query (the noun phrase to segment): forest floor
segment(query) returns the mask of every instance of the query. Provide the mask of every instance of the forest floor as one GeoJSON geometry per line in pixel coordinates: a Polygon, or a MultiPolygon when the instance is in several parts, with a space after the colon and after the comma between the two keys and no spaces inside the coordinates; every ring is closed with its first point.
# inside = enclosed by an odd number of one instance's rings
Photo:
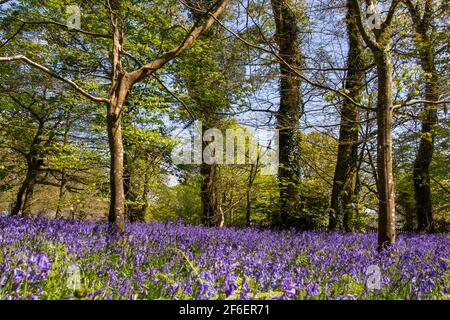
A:
{"type": "Polygon", "coordinates": [[[0,219],[0,299],[293,299],[449,299],[450,283],[450,237],[446,235],[401,234],[393,247],[381,253],[376,252],[376,233],[338,233],[286,231],[276,232],[251,228],[209,228],[172,223],[129,224],[123,235],[112,235],[106,223],[91,221],[32,219],[5,217],[0,219]]]}

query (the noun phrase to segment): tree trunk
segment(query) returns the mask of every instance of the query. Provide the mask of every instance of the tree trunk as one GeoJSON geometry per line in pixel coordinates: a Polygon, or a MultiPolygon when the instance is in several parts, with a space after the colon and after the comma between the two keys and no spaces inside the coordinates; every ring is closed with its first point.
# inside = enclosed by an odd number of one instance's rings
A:
{"type": "Polygon", "coordinates": [[[43,133],[44,127],[44,123],[40,122],[35,135],[31,144],[30,150],[27,156],[27,170],[26,177],[23,182],[19,190],[17,195],[17,199],[12,211],[11,215],[18,215],[20,211],[24,216],[31,214],[31,202],[35,184],[37,179],[38,171],[43,163],[42,159],[39,158],[41,141],[41,137],[43,133]]]}
{"type": "Polygon", "coordinates": [[[133,217],[133,213],[132,213],[134,205],[130,203],[132,203],[137,199],[131,190],[131,177],[130,162],[127,150],[128,147],[125,138],[124,143],[124,171],[123,175],[124,187],[125,203],[126,201],[125,208],[125,220],[128,221],[132,222],[133,217]]]}
{"type": "Polygon", "coordinates": [[[137,222],[145,222],[145,215],[147,211],[149,206],[149,202],[148,197],[150,189],[149,182],[150,184],[150,176],[148,170],[149,172],[150,167],[148,167],[144,175],[144,184],[142,196],[143,204],[141,207],[137,217],[137,222]]]}
{"type": "MultiPolygon", "coordinates": [[[[395,11],[400,1],[392,1],[389,7],[385,20],[372,30],[375,40],[373,40],[366,30],[363,23],[360,2],[359,0],[353,0],[348,2],[354,10],[359,32],[370,49],[373,54],[377,70],[378,87],[377,91],[377,106],[376,110],[377,120],[377,173],[376,177],[377,181],[378,197],[379,206],[378,211],[378,250],[395,242],[395,196],[392,159],[392,128],[393,108],[392,85],[393,87],[392,72],[393,72],[390,52],[391,28],[392,22],[395,15],[395,11]]],[[[377,6],[377,0],[365,0],[367,6],[377,6]]]]}
{"type": "Polygon", "coordinates": [[[21,211],[23,216],[27,216],[31,215],[31,203],[33,195],[39,169],[42,163],[40,159],[33,158],[28,161],[28,165],[26,177],[21,186],[19,190],[17,195],[17,199],[14,207],[12,211],[12,215],[17,215],[21,211]]]}
{"type": "Polygon", "coordinates": [[[250,194],[250,190],[247,190],[246,195],[246,226],[249,227],[250,227],[251,223],[251,207],[250,194]]]}
{"type": "MultiPolygon", "coordinates": [[[[436,105],[426,104],[424,119],[422,123],[421,135],[419,149],[414,164],[414,171],[413,169],[416,210],[419,231],[433,231],[433,220],[430,181],[430,165],[432,160],[434,148],[434,141],[435,135],[432,128],[437,124],[437,110],[436,105]]],[[[432,76],[426,80],[425,99],[429,101],[438,101],[438,94],[436,79],[437,74],[434,69],[434,65],[427,66],[427,61],[422,61],[422,66],[426,72],[432,76]]]]}
{"type": "Polygon", "coordinates": [[[222,203],[225,203],[225,193],[223,193],[223,201],[221,202],[219,202],[218,209],[219,213],[217,225],[220,229],[221,228],[224,226],[225,221],[225,217],[222,206],[222,203]]]}
{"type": "MultiPolygon", "coordinates": [[[[110,94],[110,100],[107,107],[107,129],[111,160],[110,177],[110,205],[108,221],[114,224],[118,232],[123,232],[125,227],[125,199],[123,173],[123,163],[124,153],[122,133],[122,113],[125,100],[132,83],[122,66],[120,59],[120,55],[122,48],[122,40],[119,30],[119,21],[117,13],[112,13],[111,18],[113,26],[113,45],[111,54],[112,58],[112,74],[110,94]]],[[[113,9],[117,9],[119,3],[115,3],[113,9]]]]}
{"type": "Polygon", "coordinates": [[[122,139],[121,116],[120,111],[123,105],[117,105],[115,106],[110,104],[108,107],[107,126],[109,142],[111,163],[110,174],[110,192],[111,190],[110,207],[108,221],[112,223],[115,223],[119,232],[124,232],[125,216],[125,208],[124,204],[125,196],[124,192],[123,169],[123,161],[124,153],[122,139]]]}
{"type": "Polygon", "coordinates": [[[389,41],[383,45],[381,49],[374,52],[375,60],[377,66],[378,84],[377,117],[377,172],[379,200],[378,239],[378,249],[395,242],[395,194],[393,174],[392,153],[392,125],[393,111],[392,88],[392,68],[389,45],[389,41]]]}
{"type": "MultiPolygon", "coordinates": [[[[435,134],[433,130],[438,120],[437,109],[435,105],[431,104],[424,104],[424,110],[419,147],[414,164],[413,174],[415,201],[418,226],[419,231],[433,231],[433,223],[432,206],[430,182],[430,166],[433,155],[435,134]]],[[[430,101],[439,101],[438,75],[436,70],[435,55],[435,49],[432,39],[432,30],[433,2],[430,0],[426,0],[422,18],[418,9],[411,1],[406,3],[413,21],[416,37],[416,46],[419,52],[421,67],[425,75],[425,100],[430,101]]]]}
{"type": "Polygon", "coordinates": [[[61,217],[61,210],[62,202],[64,198],[66,191],[67,180],[66,176],[66,172],[64,168],[63,167],[61,174],[61,181],[60,185],[59,190],[58,202],[55,215],[55,218],[57,218],[61,217]]]}
{"type": "Polygon", "coordinates": [[[259,158],[258,156],[256,164],[251,164],[247,186],[246,197],[246,225],[248,228],[251,224],[251,190],[257,174],[258,172],[259,158]]]}
{"type": "MultiPolygon", "coordinates": [[[[334,211],[330,216],[329,229],[350,231],[351,228],[349,224],[352,219],[355,210],[352,206],[356,194],[355,190],[358,167],[358,150],[359,116],[357,107],[346,98],[342,104],[339,138],[338,153],[334,177],[331,201],[331,207],[334,211]]],[[[355,13],[347,0],[347,7],[348,12],[346,17],[347,27],[347,33],[349,40],[349,47],[347,61],[347,73],[345,85],[345,89],[348,90],[348,95],[355,101],[359,101],[363,86],[364,74],[363,68],[364,62],[364,52],[362,40],[360,35],[354,18],[355,13]]]]}
{"type": "Polygon", "coordinates": [[[124,155],[122,132],[122,109],[129,87],[129,83],[125,77],[119,77],[117,80],[117,88],[111,97],[111,101],[108,105],[107,116],[107,127],[111,161],[110,176],[110,189],[111,193],[110,202],[110,207],[108,221],[115,224],[118,232],[123,232],[125,227],[125,197],[123,173],[124,169],[123,167],[124,155]]]}
{"type": "Polygon", "coordinates": [[[202,176],[201,187],[202,211],[201,223],[206,226],[211,226],[216,225],[217,219],[220,215],[219,207],[220,205],[219,201],[220,201],[218,193],[218,164],[211,164],[201,163],[201,178],[202,176]]]}
{"type": "MultiPolygon", "coordinates": [[[[66,191],[67,180],[67,176],[65,168],[62,168],[61,173],[61,181],[59,189],[59,193],[58,202],[56,210],[55,217],[58,218],[61,216],[61,210],[62,202],[64,198],[66,191]]],[[[69,111],[66,116],[67,117],[66,124],[65,133],[64,131],[63,145],[66,146],[68,142],[69,138],[69,134],[72,121],[71,120],[71,115],[69,111]]]]}
{"type": "MultiPolygon", "coordinates": [[[[219,208],[220,210],[221,201],[219,191],[219,164],[215,163],[210,164],[205,162],[204,158],[200,166],[201,182],[201,189],[202,211],[201,223],[206,226],[213,226],[219,223],[221,214],[219,208]]],[[[216,114],[205,114],[206,122],[202,127],[202,137],[205,137],[205,132],[210,128],[214,127],[214,124],[218,124],[219,120],[216,114]]],[[[208,142],[202,139],[202,150],[206,149],[208,142]]],[[[209,156],[214,157],[217,150],[210,150],[214,153],[209,156]]],[[[205,110],[205,106],[200,106],[205,110]]]]}
{"type": "Polygon", "coordinates": [[[23,216],[30,216],[32,212],[31,211],[32,200],[34,192],[34,188],[36,184],[37,176],[37,166],[33,165],[31,169],[31,173],[27,182],[27,187],[25,192],[24,199],[22,204],[22,208],[23,216]]]}
{"type": "MultiPolygon", "coordinates": [[[[280,191],[280,211],[278,216],[274,219],[273,224],[279,227],[287,227],[293,223],[297,214],[297,208],[300,198],[298,190],[299,176],[299,150],[300,146],[299,135],[299,121],[301,114],[300,79],[285,63],[280,63],[280,105],[277,114],[277,128],[279,131],[279,164],[278,175],[280,191]]],[[[297,19],[292,11],[288,0],[272,0],[272,10],[274,15],[276,27],[276,33],[275,38],[279,48],[279,56],[290,66],[294,68],[299,68],[301,58],[299,50],[299,32],[297,26],[297,19]]]]}
{"type": "Polygon", "coordinates": [[[18,213],[22,211],[23,198],[27,188],[28,184],[28,172],[26,178],[22,183],[21,187],[19,188],[14,206],[10,214],[14,216],[20,214],[18,213]]]}

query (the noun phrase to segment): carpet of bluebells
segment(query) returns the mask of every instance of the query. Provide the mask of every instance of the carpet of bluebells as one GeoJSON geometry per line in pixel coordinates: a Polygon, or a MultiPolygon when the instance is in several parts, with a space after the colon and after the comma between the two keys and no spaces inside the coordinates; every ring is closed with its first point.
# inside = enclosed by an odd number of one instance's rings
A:
{"type": "Polygon", "coordinates": [[[449,299],[450,283],[450,237],[446,235],[424,235],[402,234],[393,248],[380,253],[376,252],[376,233],[351,233],[297,232],[293,231],[275,232],[269,230],[226,228],[219,229],[168,223],[129,224],[124,235],[112,235],[105,222],[33,219],[6,217],[0,219],[0,299],[449,299]],[[368,266],[379,266],[381,284],[375,288],[367,283],[374,283],[368,266]]]}

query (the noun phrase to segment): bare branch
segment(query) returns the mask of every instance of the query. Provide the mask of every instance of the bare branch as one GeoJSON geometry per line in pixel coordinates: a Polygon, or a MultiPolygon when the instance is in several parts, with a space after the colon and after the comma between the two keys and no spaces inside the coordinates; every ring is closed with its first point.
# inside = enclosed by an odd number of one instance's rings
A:
{"type": "Polygon", "coordinates": [[[25,24],[22,23],[20,27],[7,39],[6,38],[5,42],[1,43],[0,46],[0,50],[3,47],[16,36],[23,30],[25,24]]]}
{"type": "Polygon", "coordinates": [[[23,55],[15,55],[17,56],[0,57],[0,62],[21,61],[48,74],[55,78],[60,80],[71,85],[74,89],[87,98],[95,102],[100,102],[109,103],[109,99],[102,97],[97,97],[91,94],[83,89],[77,84],[71,80],[63,77],[55,72],[40,64],[28,58],[23,55]]]}
{"type": "Polygon", "coordinates": [[[399,104],[394,106],[394,109],[397,109],[401,107],[409,106],[417,104],[423,104],[434,105],[445,104],[449,104],[450,102],[450,100],[444,100],[434,101],[426,100],[422,100],[418,99],[420,100],[412,100],[408,102],[402,103],[404,104],[399,104]]]}
{"type": "Polygon", "coordinates": [[[50,20],[38,21],[25,21],[18,19],[16,19],[24,24],[44,25],[47,24],[54,25],[65,28],[68,32],[75,32],[95,37],[111,39],[113,35],[103,34],[97,33],[84,30],[75,28],[69,28],[66,24],[59,22],[50,20]]]}

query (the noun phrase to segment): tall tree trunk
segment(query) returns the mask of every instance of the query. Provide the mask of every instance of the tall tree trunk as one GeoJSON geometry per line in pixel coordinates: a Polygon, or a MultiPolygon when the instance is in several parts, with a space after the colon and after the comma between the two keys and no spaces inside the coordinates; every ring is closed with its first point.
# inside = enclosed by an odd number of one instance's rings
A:
{"type": "MultiPolygon", "coordinates": [[[[299,150],[300,146],[299,135],[299,121],[301,114],[300,79],[285,63],[280,63],[280,105],[277,114],[277,128],[279,131],[279,164],[278,175],[280,191],[280,211],[278,216],[274,219],[273,224],[279,227],[286,227],[294,223],[297,212],[297,207],[300,199],[298,188],[299,178],[299,150]]],[[[301,57],[299,49],[299,34],[296,17],[292,11],[290,1],[286,0],[273,0],[271,1],[276,27],[276,31],[275,38],[279,48],[279,55],[291,68],[299,68],[301,57]]]]}
{"type": "Polygon", "coordinates": [[[122,66],[120,59],[120,53],[122,49],[122,40],[119,31],[119,21],[117,13],[112,12],[111,17],[113,29],[112,68],[112,77],[110,95],[110,100],[107,107],[107,128],[111,162],[110,175],[110,205],[108,221],[114,224],[119,232],[123,232],[125,227],[125,198],[123,174],[123,163],[124,153],[122,133],[122,113],[125,100],[132,83],[122,66]]]}
{"type": "Polygon", "coordinates": [[[395,194],[393,174],[392,153],[392,127],[393,111],[392,88],[392,68],[389,45],[389,41],[383,45],[383,50],[378,50],[374,52],[375,60],[377,66],[378,84],[377,117],[377,173],[379,198],[378,239],[378,243],[379,249],[395,242],[395,194]]]}
{"type": "MultiPolygon", "coordinates": [[[[377,122],[377,169],[378,209],[378,250],[395,242],[396,235],[395,232],[395,194],[393,174],[392,153],[392,129],[393,107],[392,88],[393,84],[392,75],[393,70],[392,66],[390,50],[390,41],[391,27],[395,12],[400,0],[395,0],[391,1],[385,20],[373,28],[372,33],[375,37],[375,40],[368,34],[364,25],[362,18],[361,4],[359,0],[352,0],[349,3],[355,11],[355,18],[357,22],[358,29],[366,44],[370,49],[374,56],[375,63],[377,68],[377,78],[378,82],[377,95],[377,106],[376,110],[377,122]]],[[[377,0],[365,0],[367,6],[377,6],[377,0]]]]}
{"type": "MultiPolygon", "coordinates": [[[[433,129],[437,122],[437,110],[436,105],[426,104],[424,119],[422,123],[421,135],[419,149],[414,164],[414,171],[413,169],[416,210],[418,222],[418,227],[419,231],[433,231],[433,223],[432,206],[430,182],[430,165],[432,160],[434,148],[434,140],[435,136],[433,129]]],[[[429,101],[438,101],[438,92],[436,84],[436,73],[433,67],[427,68],[431,77],[426,80],[425,99],[429,101]]]]}
{"type": "MultiPolygon", "coordinates": [[[[338,153],[334,177],[331,201],[331,207],[334,212],[330,215],[329,230],[343,230],[350,231],[350,222],[354,212],[352,205],[356,194],[355,190],[358,167],[358,149],[359,115],[357,107],[349,100],[345,99],[342,106],[339,138],[338,153]]],[[[345,84],[345,88],[354,101],[359,101],[362,90],[364,77],[363,64],[364,66],[364,52],[362,40],[356,24],[354,11],[350,4],[351,0],[347,0],[347,17],[346,17],[348,41],[349,45],[347,61],[347,67],[348,69],[345,84]]]]}
{"type": "MultiPolygon", "coordinates": [[[[414,164],[413,175],[416,212],[419,231],[433,231],[433,223],[432,206],[430,182],[430,166],[433,155],[435,134],[433,130],[438,120],[437,109],[435,105],[428,103],[424,105],[424,116],[422,120],[421,136],[418,150],[414,164]]],[[[416,46],[419,52],[421,68],[425,75],[425,100],[430,101],[439,101],[438,75],[436,70],[435,53],[435,49],[432,39],[432,30],[433,0],[426,0],[422,17],[418,8],[410,1],[406,1],[407,6],[412,19],[416,35],[416,46]]]]}

